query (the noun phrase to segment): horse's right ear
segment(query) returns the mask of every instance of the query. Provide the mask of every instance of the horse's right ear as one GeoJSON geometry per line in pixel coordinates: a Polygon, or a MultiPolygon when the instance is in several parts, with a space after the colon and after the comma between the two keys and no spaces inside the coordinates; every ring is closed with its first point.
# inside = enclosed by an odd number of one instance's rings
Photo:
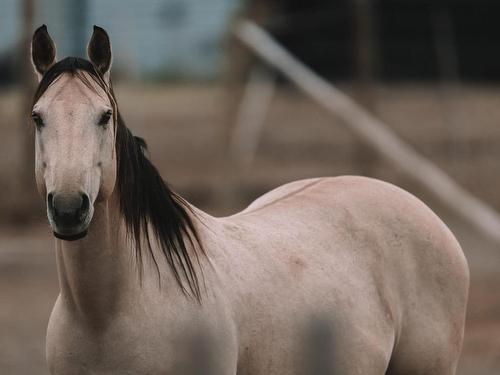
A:
{"type": "Polygon", "coordinates": [[[94,65],[102,76],[107,80],[109,80],[109,75],[112,62],[112,58],[111,43],[108,35],[106,31],[102,28],[98,26],[94,25],[93,33],[88,45],[87,50],[88,56],[90,60],[94,65]]]}
{"type": "Polygon", "coordinates": [[[56,47],[47,30],[46,25],[41,25],[34,33],[32,39],[31,47],[31,51],[32,63],[40,81],[43,76],[55,62],[56,58],[56,47]]]}

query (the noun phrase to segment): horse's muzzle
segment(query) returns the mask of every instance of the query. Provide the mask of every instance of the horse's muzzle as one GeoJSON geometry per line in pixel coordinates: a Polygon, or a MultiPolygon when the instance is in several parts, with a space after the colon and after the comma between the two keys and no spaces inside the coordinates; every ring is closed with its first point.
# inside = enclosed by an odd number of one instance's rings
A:
{"type": "Polygon", "coordinates": [[[82,238],[86,235],[89,221],[90,205],[90,200],[87,194],[83,193],[54,193],[52,192],[47,195],[47,210],[49,221],[51,224],[55,237],[63,240],[72,241],[82,238]]]}

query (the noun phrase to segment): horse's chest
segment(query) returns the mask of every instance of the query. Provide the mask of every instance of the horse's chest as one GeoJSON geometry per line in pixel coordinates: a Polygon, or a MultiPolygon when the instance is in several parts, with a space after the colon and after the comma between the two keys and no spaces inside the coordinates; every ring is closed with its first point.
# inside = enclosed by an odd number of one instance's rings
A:
{"type": "Polygon", "coordinates": [[[208,352],[218,361],[211,366],[222,367],[215,373],[226,374],[223,369],[235,354],[232,349],[235,345],[227,334],[227,329],[216,330],[210,329],[214,326],[207,321],[194,320],[178,314],[174,316],[163,315],[147,316],[122,316],[105,328],[90,327],[61,314],[50,322],[47,338],[47,357],[52,375],[83,374],[105,375],[112,374],[140,374],[161,375],[197,373],[201,358],[208,352]],[[221,352],[213,352],[213,347],[221,352]]]}
{"type": "Polygon", "coordinates": [[[51,371],[53,375],[66,374],[94,374],[98,375],[111,374],[170,374],[177,366],[181,366],[175,362],[180,362],[172,354],[172,340],[165,335],[160,339],[158,334],[146,328],[141,331],[124,327],[120,331],[104,332],[91,332],[73,327],[73,332],[66,331],[64,336],[59,334],[52,337],[47,343],[47,355],[51,371]]]}

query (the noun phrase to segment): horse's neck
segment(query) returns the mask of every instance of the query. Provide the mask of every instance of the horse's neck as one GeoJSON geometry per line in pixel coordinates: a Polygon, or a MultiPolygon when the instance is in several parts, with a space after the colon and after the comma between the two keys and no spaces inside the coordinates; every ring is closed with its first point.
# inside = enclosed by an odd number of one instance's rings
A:
{"type": "Polygon", "coordinates": [[[96,203],[93,220],[87,236],[79,241],[71,242],[56,240],[57,261],[61,294],[61,301],[70,312],[78,314],[94,322],[105,324],[105,319],[110,319],[123,303],[132,298],[134,293],[137,289],[137,280],[134,272],[130,249],[124,236],[124,224],[120,218],[116,200],[112,198],[109,201],[96,203]]]}

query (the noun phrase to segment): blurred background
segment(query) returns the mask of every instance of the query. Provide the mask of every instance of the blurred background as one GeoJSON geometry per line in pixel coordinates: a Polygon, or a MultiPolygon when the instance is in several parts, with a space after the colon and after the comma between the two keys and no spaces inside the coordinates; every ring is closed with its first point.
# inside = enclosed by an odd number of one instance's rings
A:
{"type": "Polygon", "coordinates": [[[31,96],[36,85],[29,58],[29,43],[33,30],[44,22],[57,45],[59,57],[83,56],[94,24],[104,27],[111,36],[114,58],[112,75],[120,109],[129,128],[149,142],[151,157],[166,180],[192,203],[214,215],[226,215],[240,210],[261,194],[281,184],[297,179],[330,175],[357,174],[383,179],[405,188],[426,202],[452,228],[462,245],[470,263],[472,281],[464,347],[458,374],[500,374],[500,245],[485,236],[400,169],[380,156],[378,151],[349,131],[345,124],[296,88],[281,72],[262,62],[233,32],[241,20],[249,18],[261,26],[300,61],[347,94],[391,128],[400,137],[490,207],[500,212],[500,22],[500,2],[485,0],[246,0],[107,0],[0,0],[0,213],[0,374],[47,374],[44,357],[44,340],[47,321],[58,291],[53,242],[45,216],[44,205],[35,192],[33,172],[33,134],[28,120],[31,96]]]}

